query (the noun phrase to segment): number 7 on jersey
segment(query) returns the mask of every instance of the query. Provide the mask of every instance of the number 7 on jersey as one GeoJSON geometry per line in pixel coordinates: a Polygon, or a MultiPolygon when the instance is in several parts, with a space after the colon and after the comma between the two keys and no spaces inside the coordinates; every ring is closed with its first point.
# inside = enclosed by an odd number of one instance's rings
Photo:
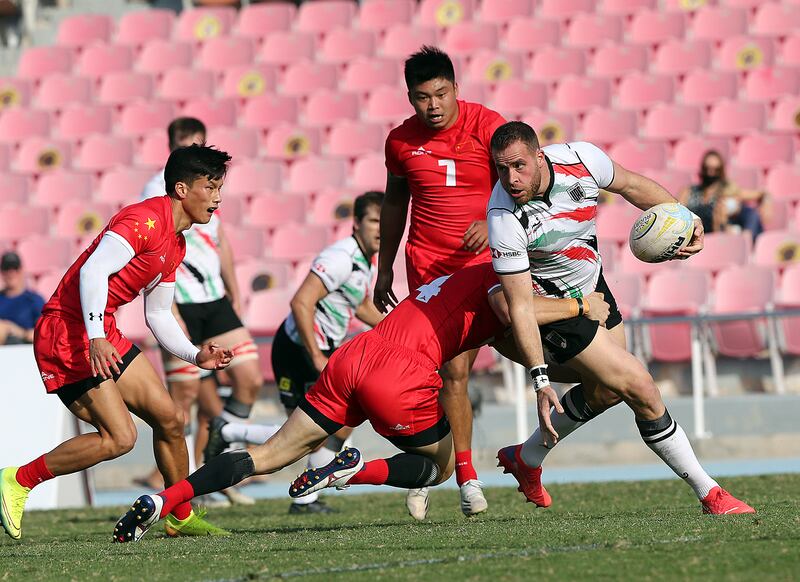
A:
{"type": "Polygon", "coordinates": [[[446,180],[445,187],[456,187],[456,167],[455,160],[449,159],[442,159],[438,161],[438,166],[446,166],[446,180]]]}

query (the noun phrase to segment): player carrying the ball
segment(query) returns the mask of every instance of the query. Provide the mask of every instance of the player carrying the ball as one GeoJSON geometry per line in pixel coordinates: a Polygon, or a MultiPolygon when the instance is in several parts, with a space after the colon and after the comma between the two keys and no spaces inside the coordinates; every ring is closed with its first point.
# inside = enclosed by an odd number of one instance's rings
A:
{"type": "MultiPolygon", "coordinates": [[[[57,476],[78,472],[131,451],[138,436],[131,411],[152,427],[155,461],[166,483],[177,483],[188,474],[188,454],[185,439],[183,414],[170,397],[148,359],[117,329],[114,314],[118,308],[144,293],[146,322],[160,344],[174,355],[207,370],[226,368],[233,354],[212,342],[198,348],[186,337],[172,313],[176,269],[184,257],[186,245],[182,232],[192,225],[208,223],[221,202],[220,191],[230,158],[226,153],[209,147],[195,145],[177,149],[171,153],[164,172],[168,194],[124,207],[71,266],[46,305],[34,331],[34,354],[47,393],[56,395],[75,416],[94,427],[97,431],[79,435],[21,467],[5,467],[0,474],[0,514],[5,531],[14,539],[20,539],[24,505],[32,488],[57,476]]],[[[187,502],[173,507],[165,525],[169,535],[229,535],[224,531],[204,521],[187,502]]]]}
{"type": "MultiPolygon", "coordinates": [[[[620,194],[629,202],[643,210],[675,199],[660,185],[613,162],[602,150],[587,142],[555,144],[540,148],[535,131],[523,122],[510,122],[500,127],[492,136],[491,149],[499,177],[488,206],[489,239],[493,264],[507,300],[513,333],[524,365],[529,368],[537,395],[540,426],[525,443],[500,449],[497,456],[501,466],[516,477],[526,498],[541,507],[549,506],[552,499],[541,484],[541,464],[548,453],[563,438],[605,410],[623,400],[633,410],[642,439],[675,473],[688,482],[700,500],[705,514],[751,513],[755,510],[722,489],[702,468],[684,431],[668,413],[657,386],[645,367],[627,350],[622,320],[614,299],[603,278],[601,258],[598,251],[595,222],[599,189],[620,194]],[[532,280],[536,294],[546,297],[581,297],[599,290],[612,309],[605,326],[579,317],[538,327],[530,289],[532,280]],[[559,400],[550,386],[543,346],[552,360],[576,372],[578,383],[559,400]]],[[[703,224],[696,218],[693,237],[675,258],[687,258],[703,249],[703,224]]]]}

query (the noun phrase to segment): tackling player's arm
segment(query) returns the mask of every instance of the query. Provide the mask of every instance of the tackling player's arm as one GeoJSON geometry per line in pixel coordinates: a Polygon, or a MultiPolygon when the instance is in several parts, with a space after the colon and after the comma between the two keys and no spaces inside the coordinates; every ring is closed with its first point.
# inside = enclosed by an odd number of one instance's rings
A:
{"type": "Polygon", "coordinates": [[[236,313],[240,315],[240,294],[238,284],[235,275],[235,270],[232,250],[229,242],[225,234],[222,224],[218,224],[218,235],[219,243],[218,250],[220,258],[220,273],[229,299],[236,313]]]}
{"type": "MultiPolygon", "coordinates": [[[[602,293],[594,292],[583,298],[566,298],[562,299],[545,297],[534,295],[533,298],[537,324],[541,326],[571,318],[581,316],[597,321],[604,326],[611,307],[605,301],[602,293]]],[[[505,297],[499,286],[489,292],[489,302],[495,314],[504,325],[509,326],[511,322],[505,297]]]]}
{"type": "Polygon", "coordinates": [[[377,309],[370,296],[366,296],[362,302],[357,308],[355,312],[355,317],[370,327],[374,327],[386,316],[377,309]]]}
{"type": "Polygon", "coordinates": [[[397,176],[387,171],[387,183],[380,216],[380,247],[378,261],[378,272],[373,299],[375,305],[379,311],[386,313],[389,308],[397,305],[398,300],[392,289],[393,277],[393,266],[405,228],[411,195],[407,179],[402,176],[397,176]]]}
{"type": "Polygon", "coordinates": [[[292,313],[299,336],[317,371],[321,372],[327,363],[328,358],[323,354],[316,341],[314,330],[314,320],[317,303],[330,293],[320,277],[312,271],[307,276],[293,297],[290,303],[292,313]]]}

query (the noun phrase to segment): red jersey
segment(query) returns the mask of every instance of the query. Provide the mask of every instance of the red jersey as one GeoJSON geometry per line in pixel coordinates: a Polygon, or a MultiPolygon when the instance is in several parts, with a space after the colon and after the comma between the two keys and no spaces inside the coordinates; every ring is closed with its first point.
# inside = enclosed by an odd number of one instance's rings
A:
{"type": "Polygon", "coordinates": [[[462,266],[475,259],[475,255],[463,249],[463,235],[473,221],[485,220],[488,200],[497,177],[490,153],[490,141],[494,131],[506,121],[497,113],[480,105],[458,100],[459,113],[456,123],[446,130],[429,129],[415,114],[390,132],[385,145],[386,166],[390,174],[407,178],[411,197],[411,216],[408,245],[422,248],[455,264],[462,266]]]}
{"type": "Polygon", "coordinates": [[[79,285],[81,268],[107,231],[111,233],[119,240],[130,247],[135,256],[120,271],[111,275],[108,282],[108,297],[103,325],[108,330],[113,314],[120,306],[131,302],[136,296],[162,282],[174,282],[176,268],[182,262],[186,249],[184,236],[175,232],[170,196],[160,196],[125,207],[113,217],[105,228],[69,268],[53,295],[43,308],[43,315],[51,314],[83,324],[79,285]]]}
{"type": "Polygon", "coordinates": [[[374,332],[389,341],[425,355],[438,367],[464,351],[479,347],[503,331],[504,327],[492,309],[487,298],[490,290],[500,284],[491,263],[480,263],[434,280],[414,291],[374,328],[374,332]]]}

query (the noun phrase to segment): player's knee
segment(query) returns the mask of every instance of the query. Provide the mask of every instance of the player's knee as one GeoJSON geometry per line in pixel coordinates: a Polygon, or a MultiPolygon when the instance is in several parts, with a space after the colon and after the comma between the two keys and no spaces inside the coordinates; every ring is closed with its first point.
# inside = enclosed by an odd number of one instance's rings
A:
{"type": "Polygon", "coordinates": [[[642,366],[637,366],[637,368],[630,371],[625,377],[622,395],[628,397],[626,399],[647,402],[659,398],[659,391],[652,377],[646,369],[642,366]]]}
{"type": "Polygon", "coordinates": [[[438,464],[439,474],[437,478],[433,484],[436,485],[443,483],[451,477],[454,472],[455,462],[452,460],[446,464],[438,464]]]}
{"type": "Polygon", "coordinates": [[[102,445],[106,453],[108,459],[116,458],[128,453],[134,448],[137,438],[137,430],[132,421],[128,426],[115,431],[103,439],[102,445]]]}

